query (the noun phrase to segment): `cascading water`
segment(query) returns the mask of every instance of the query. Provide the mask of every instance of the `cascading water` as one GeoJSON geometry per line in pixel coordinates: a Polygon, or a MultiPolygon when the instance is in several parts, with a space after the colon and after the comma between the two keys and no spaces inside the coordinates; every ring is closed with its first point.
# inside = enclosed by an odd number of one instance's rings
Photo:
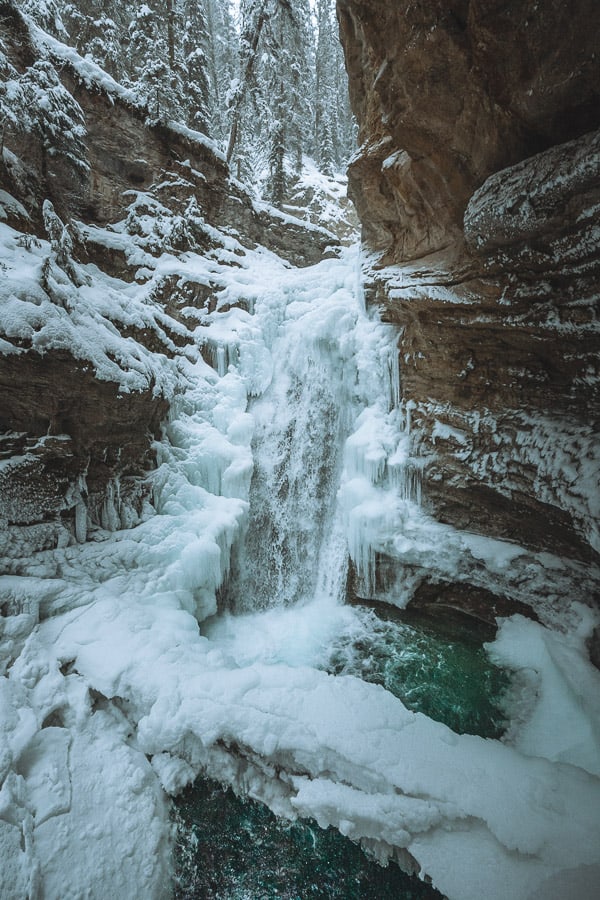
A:
{"type": "MultiPolygon", "coordinates": [[[[256,426],[252,446],[254,463],[248,523],[233,562],[231,576],[223,593],[224,606],[238,613],[303,603],[325,594],[338,601],[344,589],[348,556],[344,521],[337,497],[344,460],[344,445],[351,427],[364,402],[365,372],[359,372],[357,322],[368,317],[360,309],[354,292],[344,285],[336,291],[324,290],[321,299],[313,288],[307,293],[299,286],[284,297],[285,307],[274,330],[272,308],[265,332],[271,339],[272,374],[269,386],[249,406],[256,426]]],[[[388,343],[388,352],[393,355],[391,329],[378,326],[388,343]]],[[[384,396],[398,390],[390,385],[384,396]]],[[[260,300],[255,311],[261,320],[260,300]]]]}
{"type": "MultiPolygon", "coordinates": [[[[360,286],[349,267],[333,264],[321,282],[298,277],[252,301],[252,338],[248,340],[227,330],[227,316],[213,315],[207,338],[227,345],[234,370],[245,378],[251,400],[247,411],[254,428],[252,443],[253,470],[246,523],[232,555],[231,569],[220,594],[220,609],[239,616],[319,602],[318,619],[345,599],[349,558],[353,565],[362,596],[369,597],[374,589],[376,554],[394,533],[405,510],[419,507],[421,472],[409,452],[408,424],[410,412],[401,410],[397,331],[364,308],[360,286]]],[[[213,639],[224,633],[217,619],[202,628],[213,639]]],[[[228,621],[228,633],[245,628],[228,621]]],[[[325,659],[306,663],[326,664],[325,659]]]]}
{"type": "Polygon", "coordinates": [[[251,407],[256,429],[253,444],[254,468],[250,492],[250,509],[248,525],[228,589],[229,606],[239,612],[292,604],[311,599],[315,593],[321,550],[331,532],[344,434],[344,410],[343,385],[336,383],[339,373],[339,361],[334,353],[310,345],[301,371],[289,371],[290,347],[296,336],[291,329],[278,343],[274,351],[276,365],[271,387],[251,407]]]}

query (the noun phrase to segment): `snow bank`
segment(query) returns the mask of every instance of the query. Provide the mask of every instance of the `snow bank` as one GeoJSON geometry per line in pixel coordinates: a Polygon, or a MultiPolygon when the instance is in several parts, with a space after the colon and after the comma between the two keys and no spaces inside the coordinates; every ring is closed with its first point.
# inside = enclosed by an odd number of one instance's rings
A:
{"type": "MultiPolygon", "coordinates": [[[[136,747],[147,755],[166,754],[187,764],[176,766],[186,782],[199,767],[264,801],[281,814],[314,816],[321,825],[333,824],[354,840],[363,839],[382,859],[405,847],[433,878],[436,885],[452,899],[527,897],[554,872],[598,863],[600,780],[579,767],[553,762],[492,741],[454,733],[442,725],[409,711],[385,689],[348,677],[333,677],[302,665],[250,662],[237,665],[221,646],[199,636],[191,615],[160,603],[144,604],[107,597],[82,610],[42,624],[13,670],[13,679],[35,682],[34,704],[45,707],[56,694],[56,660],[73,660],[70,679],[109,698],[131,698],[126,705],[128,718],[137,720],[136,747]]],[[[542,753],[553,756],[551,733],[545,737],[542,753]]],[[[172,790],[181,785],[170,766],[168,782],[172,790]]],[[[585,677],[600,680],[588,667],[585,677]]]]}
{"type": "MultiPolygon", "coordinates": [[[[600,858],[598,695],[600,679],[581,649],[593,623],[588,614],[574,610],[574,627],[562,637],[517,618],[505,622],[491,651],[505,664],[532,672],[523,681],[526,696],[514,698],[513,746],[462,734],[409,710],[387,690],[349,676],[333,677],[319,670],[328,643],[347,627],[354,613],[318,594],[311,604],[242,617],[214,619],[217,591],[228,576],[231,555],[245,526],[253,465],[251,438],[273,411],[269,389],[284,349],[291,380],[326,358],[334,369],[347,417],[338,427],[348,434],[339,504],[355,560],[368,580],[375,551],[388,548],[400,560],[443,558],[450,569],[459,571],[461,554],[505,570],[518,558],[519,547],[456,535],[430,521],[419,508],[406,433],[407,411],[398,406],[398,373],[394,331],[362,312],[356,291],[354,254],[297,272],[265,252],[247,253],[235,270],[217,258],[159,256],[147,284],[125,286],[106,278],[104,293],[94,289],[93,267],[82,267],[83,282],[65,308],[53,307],[34,276],[48,247],[21,249],[13,232],[0,225],[10,271],[10,327],[20,336],[42,332],[50,322],[55,342],[74,315],[96,335],[97,366],[112,339],[131,357],[131,378],[145,375],[145,366],[171,386],[174,401],[152,478],[156,514],[136,527],[101,536],[103,540],[43,553],[23,562],[24,596],[44,616],[25,641],[0,643],[8,675],[0,677],[0,850],[3,860],[1,896],[18,898],[42,888],[46,897],[167,896],[169,832],[162,788],[174,794],[202,771],[265,803],[282,816],[311,816],[361,842],[383,861],[406,850],[451,900],[542,897],[547,885],[568,877],[597,889],[600,858]],[[219,283],[221,307],[200,313],[188,356],[177,360],[134,354],[111,321],[161,322],[151,298],[152,280],[168,273],[219,283]],[[228,352],[213,368],[197,352],[206,339],[228,352]],[[27,295],[16,295],[16,282],[27,286],[27,295]]],[[[0,590],[16,598],[15,578],[3,577],[0,590]]]]}

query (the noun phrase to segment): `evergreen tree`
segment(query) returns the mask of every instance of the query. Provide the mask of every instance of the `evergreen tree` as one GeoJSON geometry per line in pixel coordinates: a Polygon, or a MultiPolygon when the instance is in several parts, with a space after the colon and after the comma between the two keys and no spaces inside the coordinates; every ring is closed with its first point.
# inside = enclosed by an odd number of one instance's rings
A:
{"type": "MultiPolygon", "coordinates": [[[[146,3],[138,8],[129,28],[128,33],[129,44],[128,49],[131,62],[131,72],[128,78],[129,85],[134,91],[139,103],[147,108],[151,117],[156,120],[168,118],[182,119],[184,106],[182,81],[175,65],[174,30],[173,20],[174,14],[172,3],[167,3],[167,28],[159,17],[158,11],[146,3]]],[[[154,5],[163,7],[163,13],[165,4],[154,1],[154,5]]]]}
{"type": "Polygon", "coordinates": [[[321,171],[328,176],[333,176],[336,166],[336,157],[333,138],[331,117],[327,116],[322,116],[321,121],[321,125],[319,149],[319,160],[321,171]]]}
{"type": "Polygon", "coordinates": [[[332,62],[334,55],[334,45],[331,0],[317,0],[317,38],[315,72],[315,102],[314,135],[317,161],[326,173],[331,174],[335,161],[334,136],[334,122],[335,112],[332,108],[335,94],[335,86],[332,62]]]}
{"type": "Polygon", "coordinates": [[[204,11],[202,4],[193,0],[185,0],[183,7],[183,26],[182,45],[183,63],[187,91],[186,100],[189,125],[208,134],[210,130],[211,85],[209,79],[207,49],[210,43],[210,36],[204,11]]]}
{"type": "Polygon", "coordinates": [[[335,0],[316,0],[317,26],[315,74],[315,103],[314,132],[316,151],[316,158],[323,171],[330,173],[333,168],[343,168],[352,151],[356,138],[356,130],[350,107],[347,86],[347,80],[343,56],[337,33],[337,24],[335,20],[335,0]]]}
{"type": "Polygon", "coordinates": [[[152,120],[176,119],[228,145],[227,154],[237,175],[278,204],[285,202],[286,191],[301,170],[303,154],[313,157],[322,170],[330,174],[344,166],[355,139],[347,92],[343,58],[337,37],[333,0],[241,0],[235,22],[231,0],[147,0],[143,4],[105,0],[20,0],[20,5],[51,33],[75,46],[82,55],[88,55],[130,90],[152,120]]]}
{"type": "Polygon", "coordinates": [[[22,0],[18,5],[23,12],[30,16],[46,31],[52,35],[62,40],[69,35],[62,19],[62,13],[64,5],[60,0],[22,0]]]}
{"type": "Polygon", "coordinates": [[[237,149],[238,169],[242,170],[255,155],[254,147],[266,144],[269,170],[266,185],[267,192],[272,198],[284,196],[286,179],[285,168],[286,161],[296,173],[300,171],[303,153],[308,149],[306,137],[310,134],[313,39],[308,0],[301,0],[293,4],[286,0],[243,0],[241,7],[241,30],[239,79],[232,109],[231,133],[228,154],[230,160],[237,149]]]}
{"type": "Polygon", "coordinates": [[[282,119],[278,119],[273,122],[269,160],[269,175],[268,192],[271,200],[274,204],[279,206],[283,204],[286,195],[287,181],[285,167],[286,132],[282,119]]]}
{"type": "Polygon", "coordinates": [[[242,0],[240,11],[240,20],[241,26],[240,35],[239,68],[238,76],[235,81],[230,104],[230,131],[227,152],[227,158],[228,162],[232,160],[237,143],[241,120],[244,112],[244,104],[248,95],[253,93],[257,88],[259,83],[256,72],[258,55],[263,29],[268,19],[270,0],[242,0]]]}
{"type": "Polygon", "coordinates": [[[209,97],[210,133],[215,139],[225,142],[229,134],[229,106],[238,58],[239,42],[234,23],[230,5],[226,0],[204,0],[205,17],[208,37],[206,49],[206,60],[209,88],[209,97]]]}

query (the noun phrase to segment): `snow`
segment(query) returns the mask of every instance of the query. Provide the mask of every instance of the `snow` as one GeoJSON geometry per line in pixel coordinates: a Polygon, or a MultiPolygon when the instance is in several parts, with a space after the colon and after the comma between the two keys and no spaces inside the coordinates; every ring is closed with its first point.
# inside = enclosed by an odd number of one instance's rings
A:
{"type": "Polygon", "coordinates": [[[225,155],[216,143],[204,134],[195,130],[191,129],[179,122],[170,119],[166,124],[170,130],[186,138],[194,143],[203,145],[209,149],[213,155],[223,162],[227,162],[225,155]]]}
{"type": "MultiPolygon", "coordinates": [[[[7,343],[26,339],[43,348],[65,347],[127,391],[155,384],[172,402],[151,480],[154,507],[136,527],[100,532],[96,540],[37,553],[19,562],[19,574],[0,576],[0,591],[18,614],[0,641],[4,673],[0,680],[0,839],[2,896],[93,897],[168,896],[170,839],[167,799],[203,771],[288,817],[311,816],[362,843],[382,861],[407,851],[451,900],[539,897],[573,869],[576,882],[597,888],[600,856],[599,674],[586,659],[584,643],[596,621],[587,609],[577,608],[562,635],[515,616],[504,622],[490,653],[522,674],[522,695],[512,697],[513,723],[506,743],[459,734],[405,706],[383,687],[323,671],[328,645],[352,624],[355,613],[337,602],[348,549],[363,580],[373,582],[375,553],[386,552],[406,565],[407,586],[412,563],[458,576],[480,564],[484,578],[511,568],[523,555],[516,545],[455,532],[430,520],[419,504],[418,473],[407,436],[410,411],[400,407],[396,332],[364,310],[356,283],[357,250],[298,272],[264,250],[248,251],[231,267],[226,246],[205,257],[156,251],[146,284],[126,284],[86,265],[78,268],[80,287],[64,274],[47,243],[21,248],[17,233],[0,222],[0,239],[7,272],[2,282],[2,332],[7,343]],[[286,537],[322,528],[324,553],[300,587],[301,603],[258,610],[252,595],[245,615],[217,615],[217,591],[225,589],[252,513],[250,501],[269,493],[269,476],[283,469],[298,498],[272,515],[286,537]],[[172,357],[145,349],[121,334],[124,324],[156,331],[179,327],[152,298],[158,280],[170,275],[214,286],[220,300],[213,312],[196,309],[185,354],[172,357]],[[38,278],[47,257],[65,305],[53,302],[38,278]],[[319,464],[331,468],[327,490],[317,491],[319,464]]],[[[125,227],[103,238],[140,249],[125,227]]],[[[301,545],[285,573],[290,580],[303,558],[301,545]]]]}
{"type": "Polygon", "coordinates": [[[7,219],[7,213],[11,213],[21,217],[22,219],[26,220],[30,219],[29,215],[21,203],[5,191],[0,189],[0,219],[7,219]]]}
{"type": "MultiPolygon", "coordinates": [[[[593,628],[594,618],[589,609],[578,604],[577,609],[580,619],[579,628],[565,634],[549,631],[530,621],[517,616],[503,622],[490,652],[492,659],[498,663],[523,672],[529,672],[533,677],[537,702],[524,721],[519,722],[518,710],[523,698],[513,697],[517,714],[513,718],[512,742],[523,752],[532,756],[544,755],[555,761],[570,763],[600,777],[600,680],[597,672],[589,667],[585,643],[586,634],[593,628]]],[[[525,691],[532,689],[531,683],[525,691]]]]}
{"type": "Polygon", "coordinates": [[[292,215],[287,214],[281,210],[262,200],[253,200],[253,207],[257,213],[267,213],[269,217],[280,221],[286,224],[299,226],[304,229],[307,229],[331,240],[331,243],[335,245],[337,241],[336,235],[319,225],[311,223],[292,215]]]}
{"type": "MultiPolygon", "coordinates": [[[[125,87],[116,81],[103,69],[88,56],[83,57],[73,48],[53,37],[36,25],[31,18],[27,20],[33,44],[43,57],[47,57],[60,64],[68,64],[87,88],[103,91],[114,102],[115,98],[131,106],[139,106],[139,98],[134,90],[125,87]]],[[[220,161],[225,162],[225,156],[216,143],[204,134],[173,120],[169,120],[164,123],[167,128],[196,144],[203,146],[220,161]]]]}
{"type": "Polygon", "coordinates": [[[329,176],[319,171],[314,161],[308,157],[304,157],[302,169],[295,179],[290,193],[289,204],[284,208],[289,212],[303,219],[320,225],[336,235],[343,244],[353,244],[358,238],[359,224],[353,207],[347,196],[347,177],[340,173],[329,176]]]}

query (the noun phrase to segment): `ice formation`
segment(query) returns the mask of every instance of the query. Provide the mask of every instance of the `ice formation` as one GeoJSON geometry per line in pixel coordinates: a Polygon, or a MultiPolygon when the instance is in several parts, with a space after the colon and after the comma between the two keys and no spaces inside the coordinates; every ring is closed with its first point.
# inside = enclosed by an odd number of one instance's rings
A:
{"type": "MultiPolygon", "coordinates": [[[[160,897],[170,894],[167,798],[204,771],[287,816],[311,816],[360,842],[383,862],[399,855],[454,900],[556,897],[561,878],[582,886],[578,898],[593,897],[600,880],[599,675],[588,663],[583,642],[594,622],[588,610],[576,608],[570,633],[553,633],[518,617],[505,622],[491,650],[504,664],[530,672],[528,703],[514,699],[514,723],[506,743],[460,734],[407,708],[382,687],[321,671],[332,638],[352,623],[353,611],[340,603],[348,551],[367,589],[372,582],[377,551],[457,570],[465,553],[504,569],[523,551],[511,544],[455,534],[429,520],[419,505],[419,465],[410,455],[409,412],[400,405],[394,331],[361,307],[355,250],[306,270],[291,269],[267,251],[246,252],[235,269],[216,258],[162,256],[154,274],[219,281],[221,308],[204,316],[197,329],[198,352],[177,361],[138,356],[109,329],[109,316],[145,322],[148,285],[125,285],[89,269],[70,311],[35,295],[33,274],[48,248],[21,248],[13,231],[0,225],[12,280],[31,286],[31,292],[6,296],[17,333],[30,333],[35,316],[47,316],[37,339],[49,347],[82,340],[100,378],[121,359],[124,391],[151,376],[174,398],[152,479],[155,514],[127,529],[107,511],[107,530],[99,540],[36,554],[19,575],[1,576],[0,587],[16,615],[3,621],[4,673],[0,680],[0,855],[3,898],[160,897]],[[216,614],[219,591],[242,615],[216,614]],[[260,544],[277,545],[275,567],[260,544]],[[274,480],[280,492],[277,505],[268,498],[274,480]]],[[[127,241],[124,231],[105,239],[127,241]]]]}

